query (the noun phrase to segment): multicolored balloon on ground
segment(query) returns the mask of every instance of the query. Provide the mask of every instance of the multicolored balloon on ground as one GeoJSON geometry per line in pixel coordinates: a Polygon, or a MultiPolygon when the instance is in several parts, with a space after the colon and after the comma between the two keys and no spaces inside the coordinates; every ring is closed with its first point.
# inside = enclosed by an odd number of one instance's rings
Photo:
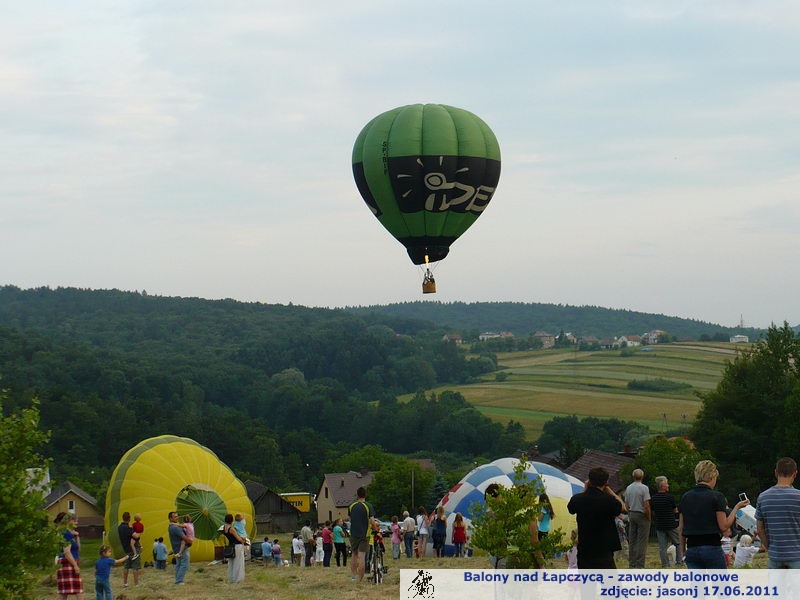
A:
{"type": "Polygon", "coordinates": [[[363,128],[356,140],[352,153],[353,173],[358,189],[369,208],[387,230],[404,245],[413,263],[419,265],[445,259],[452,243],[468,229],[483,212],[491,200],[497,186],[500,174],[500,149],[495,135],[484,121],[469,111],[441,104],[414,104],[393,109],[374,118],[363,128]]]}
{"type": "MultiPolygon", "coordinates": [[[[448,525],[445,552],[448,556],[454,552],[452,544],[452,525],[456,513],[461,513],[467,523],[468,531],[473,515],[472,508],[475,503],[483,505],[485,489],[493,482],[507,488],[514,487],[514,469],[520,461],[510,457],[496,460],[490,463],[479,466],[471,471],[443,497],[439,505],[444,507],[448,525]]],[[[566,507],[569,500],[573,495],[584,491],[584,483],[552,466],[542,463],[529,461],[525,473],[529,481],[540,479],[551,502],[555,515],[551,522],[551,529],[561,528],[567,535],[576,525],[575,516],[569,514],[566,507]]]]}
{"type": "Polygon", "coordinates": [[[180,516],[191,515],[197,538],[191,548],[191,560],[210,561],[216,557],[214,547],[225,543],[218,530],[227,513],[244,515],[251,538],[255,536],[254,509],[243,484],[233,473],[211,450],[188,438],[165,435],[144,440],[125,454],[112,474],[106,499],[105,529],[117,557],[129,550],[121,547],[117,529],[124,512],[140,513],[145,527],[142,546],[148,554],[154,538],[163,537],[169,549],[168,513],[176,510],[180,516]]]}

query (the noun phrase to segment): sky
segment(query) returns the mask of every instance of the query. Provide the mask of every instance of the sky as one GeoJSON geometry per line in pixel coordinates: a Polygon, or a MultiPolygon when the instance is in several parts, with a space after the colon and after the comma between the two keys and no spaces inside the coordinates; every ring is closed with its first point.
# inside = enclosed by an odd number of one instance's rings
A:
{"type": "Polygon", "coordinates": [[[72,2],[0,0],[0,285],[137,290],[156,295],[213,298],[326,307],[383,304],[416,300],[537,302],[601,306],[693,318],[728,325],[800,324],[800,242],[800,5],[793,0],[643,1],[386,1],[78,0],[72,2]],[[422,273],[363,203],[352,179],[351,154],[356,135],[371,118],[392,108],[413,103],[442,103],[464,108],[481,117],[495,131],[502,153],[502,175],[490,206],[436,267],[437,295],[421,295],[422,273]]]}

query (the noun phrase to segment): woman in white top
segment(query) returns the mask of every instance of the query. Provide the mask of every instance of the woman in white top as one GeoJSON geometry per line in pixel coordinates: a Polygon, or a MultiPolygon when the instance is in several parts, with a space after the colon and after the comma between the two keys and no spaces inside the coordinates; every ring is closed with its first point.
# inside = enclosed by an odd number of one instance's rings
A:
{"type": "Polygon", "coordinates": [[[424,507],[420,506],[418,509],[418,513],[416,519],[416,523],[418,535],[416,555],[420,558],[425,556],[426,553],[427,543],[430,527],[430,519],[427,514],[424,507]]]}

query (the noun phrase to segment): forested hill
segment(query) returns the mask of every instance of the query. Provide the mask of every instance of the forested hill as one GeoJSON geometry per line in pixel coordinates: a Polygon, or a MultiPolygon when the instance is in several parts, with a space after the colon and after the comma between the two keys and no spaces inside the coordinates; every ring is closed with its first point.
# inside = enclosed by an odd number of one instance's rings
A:
{"type": "Polygon", "coordinates": [[[89,473],[99,486],[123,453],[144,438],[165,434],[188,436],[210,447],[243,478],[251,477],[275,488],[316,489],[326,461],[358,447],[380,443],[386,451],[401,454],[421,452],[427,457],[444,452],[462,457],[503,455],[524,443],[524,432],[519,424],[500,425],[481,415],[458,394],[446,393],[430,398],[420,395],[409,403],[398,403],[395,396],[450,383],[461,383],[497,368],[491,357],[473,357],[453,344],[442,341],[442,331],[429,323],[391,316],[358,316],[339,310],[151,296],[145,293],[64,288],[24,290],[9,285],[0,288],[0,407],[5,413],[29,405],[32,398],[39,398],[43,426],[54,433],[46,454],[54,459],[55,476],[68,476],[93,493],[89,473]]]}
{"type": "Polygon", "coordinates": [[[726,339],[729,335],[741,333],[755,339],[765,331],[751,328],[726,327],[696,320],[633,311],[592,306],[577,306],[534,303],[504,302],[480,302],[474,303],[417,301],[378,306],[350,307],[346,309],[356,315],[382,314],[401,318],[431,321],[466,338],[476,338],[479,332],[495,331],[507,331],[519,336],[528,336],[536,331],[545,331],[555,335],[562,331],[572,333],[577,336],[594,336],[599,338],[634,334],[638,335],[653,330],[662,330],[677,338],[699,339],[705,335],[711,337],[722,334],[726,339]]]}

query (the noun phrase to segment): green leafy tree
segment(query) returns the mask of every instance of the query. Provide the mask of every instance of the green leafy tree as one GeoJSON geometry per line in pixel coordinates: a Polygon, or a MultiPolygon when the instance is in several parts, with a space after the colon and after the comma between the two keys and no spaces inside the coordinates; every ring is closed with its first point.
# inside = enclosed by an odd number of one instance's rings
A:
{"type": "Polygon", "coordinates": [[[630,473],[636,468],[643,469],[651,486],[655,489],[653,481],[656,476],[662,475],[668,478],[670,485],[670,491],[674,496],[679,497],[695,485],[694,474],[694,469],[699,460],[714,460],[708,452],[698,450],[687,441],[681,438],[666,439],[662,437],[654,440],[647,444],[636,457],[634,465],[626,469],[624,474],[630,477],[630,473]]]}
{"type": "Polygon", "coordinates": [[[509,488],[500,487],[497,497],[487,496],[485,504],[473,504],[472,535],[471,544],[495,557],[505,557],[508,568],[530,569],[541,565],[543,557],[551,557],[556,551],[564,551],[568,549],[563,542],[563,533],[559,528],[553,531],[542,541],[533,543],[531,529],[536,526],[542,507],[538,500],[539,495],[546,492],[540,479],[530,480],[525,472],[528,465],[527,458],[523,455],[514,469],[513,486],[509,488]]]}
{"type": "MultiPolygon", "coordinates": [[[[430,498],[435,476],[433,471],[423,469],[419,463],[405,459],[398,458],[384,466],[374,474],[374,478],[368,487],[368,499],[373,505],[378,515],[387,516],[400,514],[404,509],[414,514],[417,505],[421,505],[430,498]]],[[[427,511],[432,508],[426,507],[427,511]]]]}
{"type": "Polygon", "coordinates": [[[3,517],[0,521],[0,538],[10,551],[0,553],[0,598],[12,598],[29,597],[32,585],[31,570],[52,565],[53,556],[57,550],[57,534],[54,528],[47,524],[47,514],[40,508],[43,497],[38,485],[42,483],[47,463],[37,452],[48,440],[48,435],[39,429],[39,416],[38,403],[7,416],[2,415],[2,402],[6,396],[0,394],[0,513],[3,517]]]}
{"type": "MultiPolygon", "coordinates": [[[[786,323],[781,327],[771,326],[765,338],[750,348],[742,350],[733,361],[728,362],[716,389],[703,395],[703,404],[690,434],[691,439],[700,447],[708,449],[719,461],[722,475],[720,485],[726,485],[725,468],[729,466],[738,473],[737,478],[754,478],[762,488],[771,484],[775,461],[782,456],[795,456],[797,452],[797,419],[800,413],[800,337],[786,323]]],[[[738,490],[725,490],[729,493],[738,490]]]]}

